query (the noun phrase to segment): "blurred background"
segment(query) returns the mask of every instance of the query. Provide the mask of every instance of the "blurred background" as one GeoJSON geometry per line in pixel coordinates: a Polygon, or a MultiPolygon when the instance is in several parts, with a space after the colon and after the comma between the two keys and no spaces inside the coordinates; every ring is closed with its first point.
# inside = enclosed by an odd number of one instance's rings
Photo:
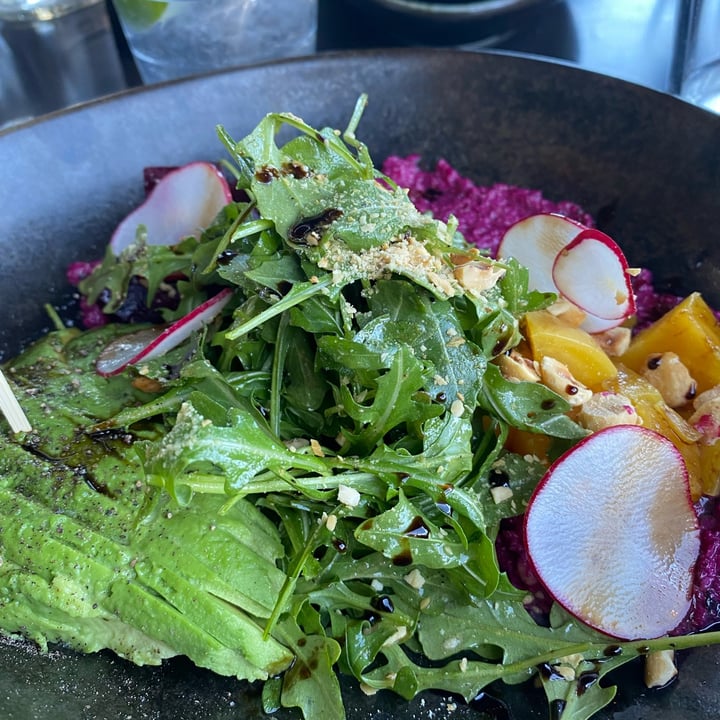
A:
{"type": "MultiPolygon", "coordinates": [[[[234,49],[214,52],[215,66],[239,66],[272,57],[368,47],[458,47],[468,50],[504,50],[553,58],[670,93],[678,93],[688,0],[491,0],[479,1],[419,0],[307,0],[312,7],[312,34],[290,41],[283,26],[277,25],[287,43],[262,35],[275,25],[273,21],[251,19],[253,29],[243,31],[262,41],[251,53],[251,43],[236,31],[234,49]],[[450,11],[464,5],[457,15],[450,11]]],[[[127,40],[136,41],[131,31],[154,26],[167,37],[163,24],[179,13],[162,15],[162,9],[174,3],[139,1],[159,8],[158,17],[137,17],[138,0],[83,0],[0,0],[0,129],[75,104],[162,79],[141,70],[127,40]],[[118,12],[133,15],[120,20],[118,12]]],[[[195,22],[199,23],[210,0],[176,3],[174,7],[193,5],[195,22]]],[[[196,71],[176,64],[169,69],[179,76],[196,71]]],[[[280,24],[288,11],[275,12],[280,24]]],[[[277,0],[257,0],[267,8],[277,0]]],[[[243,0],[250,7],[256,0],[243,0]]],[[[301,20],[292,20],[293,29],[301,20]]]]}

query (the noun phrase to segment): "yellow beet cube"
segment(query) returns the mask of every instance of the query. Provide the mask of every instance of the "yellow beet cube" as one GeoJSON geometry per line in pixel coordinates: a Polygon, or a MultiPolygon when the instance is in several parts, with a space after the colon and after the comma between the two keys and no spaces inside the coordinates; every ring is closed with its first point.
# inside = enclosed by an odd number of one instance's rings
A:
{"type": "Polygon", "coordinates": [[[533,358],[539,362],[545,357],[551,357],[566,365],[574,377],[592,390],[599,390],[604,382],[616,375],[617,370],[612,361],[592,336],[580,328],[569,325],[545,310],[526,313],[524,320],[526,337],[530,345],[533,358]]]}
{"type": "Polygon", "coordinates": [[[712,311],[699,293],[693,293],[649,327],[639,332],[619,361],[636,372],[641,373],[645,370],[649,357],[655,354],[666,352],[675,352],[697,383],[697,393],[703,392],[720,383],[720,327],[712,311]]]}
{"type": "Polygon", "coordinates": [[[547,458],[552,442],[552,438],[546,435],[517,429],[511,426],[509,429],[508,437],[505,447],[508,451],[523,456],[528,455],[532,455],[542,459],[547,458]]]}

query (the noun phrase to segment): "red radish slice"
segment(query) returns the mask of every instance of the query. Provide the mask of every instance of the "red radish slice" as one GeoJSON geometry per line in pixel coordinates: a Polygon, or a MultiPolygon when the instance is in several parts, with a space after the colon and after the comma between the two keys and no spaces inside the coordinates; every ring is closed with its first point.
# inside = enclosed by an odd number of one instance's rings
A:
{"type": "Polygon", "coordinates": [[[581,232],[565,247],[556,256],[552,270],[552,278],[557,288],[564,297],[591,315],[601,319],[621,321],[635,312],[634,298],[628,270],[628,263],[622,251],[612,238],[596,229],[586,229],[581,232]]]}
{"type": "Polygon", "coordinates": [[[225,178],[216,166],[203,162],[193,162],[170,172],[160,179],[145,201],[122,221],[113,233],[110,243],[113,253],[118,254],[135,241],[138,227],[143,224],[147,230],[147,243],[155,245],[172,245],[189,236],[198,237],[202,230],[210,225],[220,210],[231,201],[231,191],[225,178]]]}
{"type": "Polygon", "coordinates": [[[666,634],[679,624],[690,607],[693,570],[700,547],[698,521],[691,502],[687,472],[682,456],[672,443],[654,431],[635,425],[616,425],[589,436],[553,463],[531,497],[525,516],[525,538],[532,567],[550,594],[566,609],[587,624],[607,634],[624,639],[654,638],[666,634]]]}
{"type": "Polygon", "coordinates": [[[128,366],[163,355],[177,346],[216,317],[231,298],[232,292],[231,288],[226,288],[197,307],[179,320],[164,329],[149,328],[118,338],[103,349],[96,362],[96,369],[99,374],[106,377],[118,374],[128,366]]]}
{"type": "Polygon", "coordinates": [[[528,217],[512,225],[505,233],[498,248],[497,255],[499,259],[512,257],[529,269],[529,288],[544,292],[558,292],[552,277],[552,268],[558,253],[582,231],[586,229],[584,225],[563,215],[552,213],[543,213],[528,217]]]}

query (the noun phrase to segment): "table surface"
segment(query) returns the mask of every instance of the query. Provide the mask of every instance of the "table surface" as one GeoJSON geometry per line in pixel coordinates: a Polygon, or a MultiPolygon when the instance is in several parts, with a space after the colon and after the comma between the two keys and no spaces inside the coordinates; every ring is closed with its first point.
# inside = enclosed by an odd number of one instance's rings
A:
{"type": "MultiPolygon", "coordinates": [[[[581,67],[668,92],[675,92],[677,69],[676,35],[683,4],[672,0],[538,0],[527,9],[486,23],[473,37],[466,28],[463,39],[455,37],[451,31],[433,27],[430,37],[415,35],[406,23],[400,29],[364,16],[368,4],[360,0],[319,0],[318,51],[384,46],[435,45],[458,45],[467,49],[498,49],[558,59],[581,67]]],[[[6,94],[12,89],[16,94],[24,89],[26,106],[30,108],[24,115],[40,115],[65,106],[141,84],[109,4],[110,21],[107,29],[110,43],[118,48],[116,58],[104,57],[96,63],[81,63],[86,68],[101,66],[107,68],[117,61],[121,70],[89,82],[87,69],[77,81],[78,90],[73,93],[60,92],[69,82],[67,77],[48,82],[37,82],[18,57],[19,74],[0,84],[0,126],[12,119],[13,104],[6,94]]],[[[37,30],[37,47],[32,46],[34,61],[38,63],[47,55],[46,68],[55,67],[54,56],[65,51],[63,30],[56,28],[55,34],[37,30]]],[[[11,40],[16,30],[6,22],[0,37],[0,59],[6,68],[13,62],[11,40]]],[[[33,37],[26,28],[19,43],[22,54],[29,54],[33,37]]],[[[88,48],[87,53],[97,53],[98,49],[88,48]]]]}
{"type": "MultiPolygon", "coordinates": [[[[502,29],[510,29],[496,42],[466,42],[463,46],[472,49],[496,48],[555,58],[576,64],[581,67],[648,86],[661,91],[674,92],[677,86],[676,29],[681,20],[683,3],[670,0],[545,0],[507,20],[502,29]]],[[[404,36],[394,29],[387,30],[350,14],[346,7],[360,0],[320,0],[319,49],[416,44],[411,37],[404,36]]]]}

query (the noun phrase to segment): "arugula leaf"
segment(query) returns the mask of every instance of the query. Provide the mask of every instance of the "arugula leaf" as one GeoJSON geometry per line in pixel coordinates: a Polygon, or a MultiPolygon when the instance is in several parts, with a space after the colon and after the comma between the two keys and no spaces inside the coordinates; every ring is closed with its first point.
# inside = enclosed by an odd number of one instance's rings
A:
{"type": "Polygon", "coordinates": [[[506,380],[496,365],[488,365],[482,394],[479,400],[480,404],[493,414],[513,426],[525,431],[542,433],[550,436],[571,440],[577,440],[586,436],[588,432],[565,414],[570,408],[566,401],[544,385],[529,382],[519,383],[506,380]]]}
{"type": "Polygon", "coordinates": [[[355,538],[364,545],[380,552],[391,561],[434,568],[456,567],[465,564],[469,561],[472,550],[463,543],[454,542],[447,536],[447,532],[433,523],[405,498],[401,490],[396,504],[389,510],[363,522],[355,532],[355,538]]]}
{"type": "Polygon", "coordinates": [[[409,348],[401,347],[395,354],[388,372],[379,376],[372,391],[372,405],[363,405],[353,397],[347,386],[340,386],[339,400],[344,412],[355,421],[355,430],[343,429],[344,444],[340,451],[343,454],[356,454],[362,456],[371,451],[389,431],[401,423],[412,423],[437,414],[436,409],[423,400],[422,395],[419,400],[414,397],[423,386],[422,365],[411,355],[409,348]]]}
{"type": "Polygon", "coordinates": [[[142,447],[143,460],[149,477],[163,485],[173,496],[177,497],[177,489],[183,485],[183,475],[192,466],[205,465],[221,468],[226,480],[227,491],[232,494],[240,490],[262,470],[280,471],[296,468],[321,474],[329,473],[330,467],[324,460],[313,455],[294,452],[274,438],[255,416],[248,411],[239,408],[229,412],[228,426],[219,427],[199,413],[190,403],[184,403],[178,412],[175,425],[165,437],[155,443],[145,443],[142,447]]]}
{"type": "Polygon", "coordinates": [[[386,351],[393,348],[408,347],[412,348],[416,357],[423,360],[430,376],[427,385],[427,391],[433,398],[444,397],[442,404],[448,408],[459,398],[470,407],[474,405],[482,384],[486,360],[477,347],[467,340],[453,307],[450,302],[432,301],[427,294],[419,292],[409,282],[397,281],[379,281],[369,301],[370,310],[376,319],[366,324],[355,339],[368,347],[386,351]]]}
{"type": "Polygon", "coordinates": [[[283,706],[301,708],[305,717],[320,720],[344,720],[345,714],[338,677],[333,668],[339,657],[341,650],[338,642],[323,635],[306,635],[294,619],[288,618],[278,630],[282,638],[295,652],[295,662],[284,675],[282,686],[281,699],[283,706]]]}

